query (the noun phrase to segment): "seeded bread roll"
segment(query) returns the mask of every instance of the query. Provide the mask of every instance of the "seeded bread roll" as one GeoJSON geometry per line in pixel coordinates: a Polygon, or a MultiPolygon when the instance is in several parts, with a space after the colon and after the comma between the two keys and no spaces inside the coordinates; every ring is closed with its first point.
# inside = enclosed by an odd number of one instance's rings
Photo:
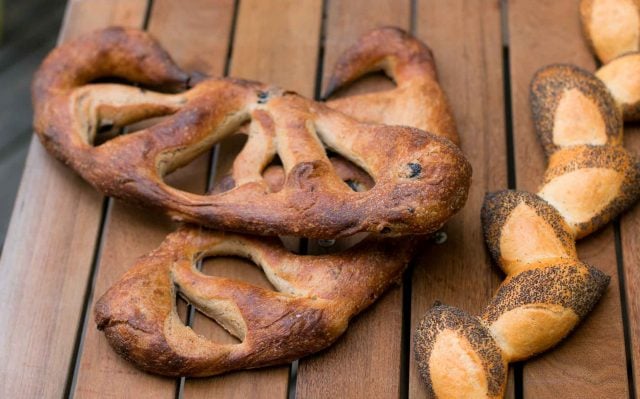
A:
{"type": "Polygon", "coordinates": [[[581,15],[583,28],[590,44],[595,53],[604,65],[596,72],[596,76],[603,82],[610,91],[615,101],[622,109],[625,120],[640,120],[640,52],[640,0],[582,0],[581,5],[581,15]]]}
{"type": "Polygon", "coordinates": [[[603,82],[588,72],[571,65],[551,65],[537,72],[530,86],[534,125],[550,161],[537,194],[519,191],[506,190],[486,195],[481,215],[485,238],[491,256],[507,276],[481,315],[474,316],[449,306],[437,305],[427,312],[415,335],[416,356],[420,371],[432,395],[438,398],[499,398],[503,396],[507,378],[507,363],[527,359],[556,345],[588,314],[607,288],[610,278],[596,268],[581,262],[577,256],[575,241],[604,226],[640,198],[640,167],[636,159],[622,147],[622,113],[603,82]]]}

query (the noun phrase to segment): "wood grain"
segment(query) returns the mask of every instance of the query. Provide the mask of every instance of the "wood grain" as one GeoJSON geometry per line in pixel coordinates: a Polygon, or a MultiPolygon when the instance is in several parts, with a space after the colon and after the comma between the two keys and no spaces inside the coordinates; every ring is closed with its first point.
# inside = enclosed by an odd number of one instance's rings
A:
{"type": "Polygon", "coordinates": [[[503,276],[492,265],[485,249],[480,221],[480,211],[485,192],[507,188],[506,134],[504,114],[500,1],[468,0],[446,1],[419,1],[417,5],[416,32],[434,51],[440,81],[450,100],[460,135],[462,149],[473,168],[473,182],[465,208],[444,227],[448,238],[444,244],[431,246],[425,249],[415,262],[412,279],[411,314],[411,340],[409,397],[420,398],[427,396],[425,387],[419,377],[413,354],[413,333],[424,314],[436,300],[459,307],[473,314],[479,313],[487,303],[503,276]]]}
{"type": "MultiPolygon", "coordinates": [[[[229,74],[235,77],[263,81],[296,91],[304,96],[313,96],[318,43],[320,38],[320,26],[322,9],[320,0],[307,1],[277,0],[268,2],[259,0],[242,0],[239,7],[229,74]]],[[[210,379],[187,379],[183,393],[186,398],[263,398],[286,397],[289,374],[289,365],[264,369],[236,372],[210,379]]],[[[204,263],[203,271],[207,274],[218,275],[237,279],[265,287],[271,287],[263,274],[250,262],[238,259],[214,259],[204,263]]],[[[193,325],[194,331],[220,342],[235,342],[228,334],[205,316],[197,312],[193,325]]],[[[216,174],[218,179],[229,171],[235,154],[241,149],[242,142],[236,137],[221,143],[216,174]]]]}
{"type": "MultiPolygon", "coordinates": [[[[131,267],[136,259],[154,249],[175,227],[165,216],[129,206],[119,201],[114,201],[105,225],[102,254],[98,267],[91,311],[87,325],[75,392],[79,397],[92,396],[93,392],[107,393],[116,397],[125,397],[134,391],[136,397],[160,398],[171,398],[175,396],[176,380],[171,378],[163,378],[139,371],[131,364],[122,359],[111,349],[102,333],[96,329],[92,311],[93,303],[127,270],[131,267]],[[118,384],[113,383],[114,374],[118,376],[118,384]]],[[[190,70],[194,69],[214,75],[221,75],[225,64],[233,11],[233,1],[205,0],[191,0],[178,3],[167,0],[155,0],[151,11],[148,30],[168,51],[179,65],[190,70]]],[[[205,154],[170,176],[167,182],[188,191],[201,192],[205,189],[209,166],[209,156],[205,154]]]]}
{"type": "Polygon", "coordinates": [[[269,1],[247,0],[241,1],[238,17],[230,71],[231,76],[268,82],[299,93],[308,97],[313,95],[322,11],[322,0],[309,0],[302,2],[295,0],[273,0],[269,1]]]}
{"type": "MultiPolygon", "coordinates": [[[[619,398],[628,396],[626,362],[613,229],[609,227],[580,242],[578,246],[579,255],[582,260],[599,268],[613,277],[608,290],[594,310],[570,337],[555,349],[526,363],[524,367],[524,396],[540,398],[555,397],[561,391],[566,398],[600,397],[619,398]]],[[[508,16],[514,125],[514,143],[518,189],[534,191],[541,180],[546,165],[531,123],[528,87],[534,72],[541,67],[551,63],[570,62],[593,72],[595,63],[583,37],[578,16],[578,0],[533,2],[519,0],[510,2],[508,16]]]]}
{"type": "MultiPolygon", "coordinates": [[[[31,143],[21,184],[0,263],[0,271],[3,276],[0,286],[0,297],[3,307],[0,317],[0,391],[2,397],[62,397],[73,358],[74,347],[101,219],[102,197],[69,170],[47,154],[36,138],[31,143]]],[[[136,0],[94,1],[73,1],[68,6],[60,40],[64,41],[96,28],[113,24],[141,26],[147,1],[136,0]]]]}
{"type": "MultiPolygon", "coordinates": [[[[640,233],[640,205],[635,205],[630,211],[622,216],[620,224],[623,259],[626,301],[627,325],[630,340],[628,344],[630,348],[633,380],[636,396],[640,393],[640,233]]],[[[637,124],[625,127],[625,147],[637,156],[640,156],[640,128],[637,124]]]]}
{"type": "MultiPolygon", "coordinates": [[[[397,397],[400,391],[401,343],[402,319],[402,287],[393,287],[365,312],[354,319],[343,336],[332,346],[318,355],[300,360],[299,364],[296,389],[297,396],[301,398],[342,397],[361,397],[378,398],[397,397]]],[[[344,1],[329,1],[325,26],[326,35],[323,65],[323,83],[326,82],[339,55],[356,41],[361,35],[374,28],[391,25],[409,29],[410,19],[410,1],[377,0],[366,2],[344,1]]],[[[367,92],[387,88],[389,84],[383,79],[368,79],[360,88],[354,86],[350,92],[362,91],[362,86],[367,92]]],[[[322,250],[310,242],[309,246],[312,253],[317,253],[322,250]]]]}

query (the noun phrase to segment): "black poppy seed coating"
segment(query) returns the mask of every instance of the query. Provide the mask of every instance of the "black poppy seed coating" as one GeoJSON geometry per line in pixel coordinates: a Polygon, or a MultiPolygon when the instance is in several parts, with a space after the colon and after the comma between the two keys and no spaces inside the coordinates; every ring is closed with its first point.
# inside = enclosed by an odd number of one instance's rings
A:
{"type": "Polygon", "coordinates": [[[572,309],[581,320],[593,307],[602,295],[608,285],[610,278],[598,269],[577,261],[559,260],[551,266],[526,270],[505,281],[500,287],[488,306],[482,318],[488,324],[492,323],[505,313],[524,305],[535,304],[548,304],[559,305],[565,308],[572,309]]]}
{"type": "Polygon", "coordinates": [[[605,146],[581,145],[560,150],[553,155],[550,167],[544,174],[543,184],[548,183],[551,179],[576,170],[588,168],[603,168],[612,169],[619,172],[624,173],[631,161],[632,157],[624,148],[615,146],[605,146]]]}
{"type": "Polygon", "coordinates": [[[486,243],[494,261],[502,267],[500,263],[501,254],[500,249],[500,241],[503,227],[511,213],[519,204],[524,203],[533,209],[537,215],[547,222],[553,230],[568,255],[575,253],[575,241],[564,220],[557,210],[546,201],[535,194],[523,191],[507,190],[500,191],[486,194],[481,212],[481,222],[483,229],[486,243]]]}
{"type": "Polygon", "coordinates": [[[620,191],[611,202],[589,220],[578,225],[578,239],[602,227],[634,203],[640,198],[640,165],[637,159],[622,147],[614,146],[602,146],[583,145],[559,150],[553,155],[551,160],[553,165],[545,171],[542,187],[554,179],[567,173],[586,168],[602,168],[614,170],[623,175],[623,179],[620,191]]]}
{"type": "Polygon", "coordinates": [[[616,105],[609,91],[602,81],[589,72],[576,66],[567,64],[555,64],[544,67],[536,72],[530,86],[530,98],[534,127],[541,141],[547,157],[560,148],[553,143],[553,132],[555,112],[563,93],[571,89],[576,89],[596,104],[605,122],[605,129],[608,143],[615,142],[621,142],[622,126],[623,122],[621,111],[616,105]]]}
{"type": "Polygon", "coordinates": [[[457,308],[436,303],[423,317],[414,337],[415,355],[418,365],[419,372],[431,395],[435,396],[429,370],[429,362],[435,341],[440,333],[445,330],[452,330],[467,339],[474,350],[481,360],[488,385],[488,393],[492,396],[499,395],[506,380],[507,374],[507,365],[501,351],[486,328],[477,317],[472,316],[457,308]]]}

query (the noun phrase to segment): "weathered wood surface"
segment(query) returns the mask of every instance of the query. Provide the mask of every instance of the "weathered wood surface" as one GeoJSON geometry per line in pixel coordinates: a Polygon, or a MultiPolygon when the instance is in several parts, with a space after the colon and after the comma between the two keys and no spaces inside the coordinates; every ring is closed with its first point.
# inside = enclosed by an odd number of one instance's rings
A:
{"type": "MultiPolygon", "coordinates": [[[[4,305],[0,318],[0,386],[1,397],[61,397],[67,392],[75,397],[151,397],[155,398],[284,397],[294,394],[301,398],[342,397],[424,397],[426,393],[418,376],[412,352],[412,330],[436,299],[474,313],[482,309],[504,276],[492,266],[484,247],[478,214],[485,192],[508,187],[510,174],[516,188],[535,191],[545,166],[542,151],[532,130],[527,89],[534,70],[550,62],[573,62],[593,71],[596,63],[586,47],[579,26],[577,0],[535,2],[511,0],[505,9],[501,0],[401,0],[350,1],[346,0],[191,0],[180,2],[165,0],[72,0],[68,5],[61,41],[107,25],[145,26],[165,46],[182,67],[219,76],[224,74],[273,83],[311,97],[318,95],[337,58],[359,35],[377,26],[392,25],[410,29],[433,49],[441,82],[449,98],[459,129],[462,145],[475,171],[468,206],[447,225],[448,241],[442,245],[428,244],[420,253],[402,287],[394,287],[369,309],[354,319],[344,336],[332,347],[315,356],[300,360],[295,381],[288,365],[203,379],[162,378],[140,372],[113,352],[93,321],[92,304],[141,256],[153,248],[175,227],[166,217],[103,198],[46,153],[37,140],[33,140],[0,267],[0,299],[4,305]],[[515,168],[510,170],[507,142],[512,125],[515,168]],[[507,37],[509,53],[503,51],[502,36],[507,37]],[[502,70],[505,55],[511,68],[502,70]]],[[[639,382],[637,362],[640,357],[639,240],[640,214],[637,207],[621,219],[620,230],[625,296],[620,295],[613,226],[579,244],[581,257],[614,276],[609,290],[592,314],[560,347],[528,362],[510,380],[506,396],[540,398],[571,397],[616,398],[629,397],[624,334],[627,325],[633,377],[639,382]]],[[[214,181],[224,175],[243,142],[236,137],[220,145],[214,166],[208,153],[168,178],[172,184],[190,191],[205,192],[211,173],[214,181]]],[[[231,277],[270,287],[262,274],[252,263],[231,257],[204,261],[203,273],[231,277]]],[[[235,342],[221,327],[197,312],[188,318],[183,302],[179,309],[195,331],[215,341],[235,342]]],[[[390,86],[386,80],[374,76],[341,93],[380,90],[390,86]]],[[[639,128],[627,128],[627,145],[640,153],[639,128]]],[[[312,240],[308,247],[310,252],[321,250],[312,240]]]]}

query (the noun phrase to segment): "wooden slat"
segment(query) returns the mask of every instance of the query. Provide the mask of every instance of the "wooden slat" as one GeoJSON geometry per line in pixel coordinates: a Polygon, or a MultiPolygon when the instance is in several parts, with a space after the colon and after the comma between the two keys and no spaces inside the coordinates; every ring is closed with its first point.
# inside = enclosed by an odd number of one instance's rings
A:
{"type": "Polygon", "coordinates": [[[117,0],[113,1],[105,0],[70,0],[68,9],[63,24],[61,35],[66,41],[101,28],[109,26],[119,26],[142,27],[144,20],[148,2],[141,0],[125,1],[127,0],[117,0]]]}
{"type": "Polygon", "coordinates": [[[312,97],[314,92],[315,78],[322,12],[322,0],[310,0],[302,2],[294,0],[273,0],[269,1],[251,0],[242,0],[240,4],[230,71],[231,76],[262,81],[295,91],[307,97],[312,97]]]}
{"type": "MultiPolygon", "coordinates": [[[[430,246],[416,260],[412,278],[411,315],[411,343],[409,396],[420,399],[428,394],[418,374],[413,353],[413,334],[425,312],[438,300],[459,307],[472,315],[481,312],[502,278],[493,266],[485,249],[480,221],[480,210],[485,193],[507,187],[506,137],[504,113],[500,2],[496,0],[459,0],[444,2],[433,0],[422,0],[417,3],[416,27],[418,36],[433,49],[441,83],[450,100],[461,139],[461,147],[473,168],[473,181],[465,208],[448,223],[444,230],[449,238],[444,244],[430,246]]],[[[508,395],[512,394],[513,387],[509,387],[508,395]]]]}
{"type": "MultiPolygon", "coordinates": [[[[300,360],[299,364],[296,389],[297,396],[304,398],[335,397],[397,397],[400,391],[401,343],[402,319],[402,287],[393,287],[365,312],[354,319],[343,336],[332,346],[318,355],[300,360]]],[[[364,33],[376,27],[392,25],[408,30],[410,23],[410,1],[379,0],[364,2],[349,1],[345,0],[337,1],[328,1],[327,19],[325,23],[325,56],[323,62],[323,80],[325,84],[338,57],[364,33]]],[[[362,85],[367,91],[386,88],[390,85],[383,79],[370,79],[362,85]]],[[[310,251],[318,251],[311,241],[310,251]]],[[[355,86],[352,91],[360,91],[355,86]]]]}
{"type": "MultiPolygon", "coordinates": [[[[572,398],[597,397],[619,398],[628,396],[626,362],[613,229],[609,227],[579,243],[578,252],[582,260],[599,268],[613,277],[608,290],[594,310],[572,335],[555,349],[526,363],[524,367],[524,394],[528,397],[555,397],[559,391],[572,398]]],[[[593,71],[595,62],[585,43],[580,26],[578,10],[579,0],[563,1],[550,0],[535,2],[517,0],[509,2],[509,36],[514,125],[514,142],[516,161],[517,188],[535,192],[546,166],[541,147],[534,132],[530,116],[529,91],[530,80],[537,69],[551,63],[568,62],[593,71]]]]}
{"type": "MultiPolygon", "coordinates": [[[[637,398],[640,393],[640,233],[640,205],[636,204],[628,213],[622,215],[620,223],[621,246],[623,258],[623,265],[626,307],[629,355],[630,359],[632,384],[630,388],[635,395],[631,396],[637,398]]],[[[626,123],[624,133],[624,140],[625,146],[635,157],[640,157],[640,126],[636,123],[626,123]]]]}
{"type": "MultiPolygon", "coordinates": [[[[242,0],[238,12],[233,50],[229,74],[234,77],[263,81],[293,90],[305,96],[313,96],[322,7],[320,0],[307,1],[281,0],[270,1],[254,0],[242,0]]],[[[185,398],[284,398],[287,394],[289,366],[282,366],[256,370],[236,372],[210,379],[187,379],[184,390],[185,398]]],[[[203,264],[203,271],[208,274],[234,278],[265,287],[271,287],[263,275],[252,263],[237,259],[213,259],[203,264]]],[[[218,179],[229,171],[234,156],[241,148],[242,142],[232,138],[222,144],[216,175],[218,179]]],[[[198,333],[225,342],[234,342],[228,334],[201,314],[196,314],[193,327],[198,333]]]]}
{"type": "MultiPolygon", "coordinates": [[[[47,154],[36,138],[31,144],[23,178],[15,206],[0,265],[3,278],[0,284],[0,298],[3,308],[0,314],[0,391],[2,397],[61,397],[65,389],[72,358],[100,222],[102,197],[60,163],[47,154]]],[[[116,23],[121,25],[138,26],[142,24],[146,2],[141,0],[95,1],[74,1],[69,4],[65,22],[60,38],[66,40],[95,28],[116,23]]]]}
{"type": "MultiPolygon", "coordinates": [[[[92,311],[93,304],[124,272],[130,268],[136,259],[154,249],[175,226],[164,216],[129,206],[119,201],[114,201],[105,228],[102,253],[98,267],[91,311],[87,325],[75,393],[80,397],[90,396],[97,392],[110,394],[114,397],[128,397],[171,398],[175,396],[176,379],[158,377],[138,370],[114,353],[101,332],[96,329],[92,311]],[[119,380],[114,385],[114,375],[119,380]]],[[[221,75],[224,68],[230,34],[233,9],[233,0],[191,0],[178,3],[167,0],[155,0],[151,11],[148,30],[168,51],[178,64],[189,70],[197,70],[214,75],[221,75]]],[[[204,155],[169,177],[169,183],[191,192],[204,192],[209,166],[209,155],[204,155]]]]}
{"type": "MultiPolygon", "coordinates": [[[[635,390],[636,398],[640,391],[640,266],[640,222],[640,206],[636,205],[632,210],[623,216],[620,224],[626,294],[627,327],[629,332],[629,343],[632,365],[633,386],[635,390]]],[[[633,126],[625,129],[625,145],[635,156],[640,156],[640,127],[633,126]]]]}

